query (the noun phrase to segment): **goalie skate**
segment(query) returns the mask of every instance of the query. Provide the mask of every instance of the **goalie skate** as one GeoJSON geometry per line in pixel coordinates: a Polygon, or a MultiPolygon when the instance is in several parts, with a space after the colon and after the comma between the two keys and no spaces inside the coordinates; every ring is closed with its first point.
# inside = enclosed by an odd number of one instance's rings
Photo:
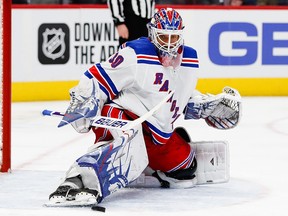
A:
{"type": "Polygon", "coordinates": [[[96,190],[86,189],[88,188],[82,189],[74,189],[70,186],[59,186],[56,191],[50,195],[49,202],[45,204],[44,205],[44,206],[49,207],[79,207],[92,206],[98,203],[100,198],[99,194],[96,190]]]}

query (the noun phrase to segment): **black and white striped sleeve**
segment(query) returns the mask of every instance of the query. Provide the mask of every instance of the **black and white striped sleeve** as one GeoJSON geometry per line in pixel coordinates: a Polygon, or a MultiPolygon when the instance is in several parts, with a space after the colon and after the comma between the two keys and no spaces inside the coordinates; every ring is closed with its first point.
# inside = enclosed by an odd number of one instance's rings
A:
{"type": "Polygon", "coordinates": [[[113,20],[116,26],[120,24],[125,23],[125,12],[129,11],[138,16],[142,18],[150,19],[154,14],[155,12],[155,0],[107,0],[107,3],[112,15],[113,20]]]}
{"type": "Polygon", "coordinates": [[[107,3],[112,15],[113,21],[115,25],[117,25],[121,24],[125,22],[123,2],[125,0],[107,0],[107,3]]]}
{"type": "Polygon", "coordinates": [[[149,19],[154,15],[155,11],[155,0],[131,0],[131,6],[135,15],[139,16],[143,18],[149,19]]]}

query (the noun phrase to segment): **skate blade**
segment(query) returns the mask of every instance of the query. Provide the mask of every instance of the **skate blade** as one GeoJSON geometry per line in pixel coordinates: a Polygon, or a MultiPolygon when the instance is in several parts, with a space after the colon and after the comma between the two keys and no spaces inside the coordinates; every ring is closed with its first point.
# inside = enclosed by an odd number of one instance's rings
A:
{"type": "Polygon", "coordinates": [[[43,205],[46,207],[90,207],[96,204],[97,204],[97,203],[96,199],[88,199],[90,200],[77,201],[73,201],[57,202],[48,202],[43,205]]]}

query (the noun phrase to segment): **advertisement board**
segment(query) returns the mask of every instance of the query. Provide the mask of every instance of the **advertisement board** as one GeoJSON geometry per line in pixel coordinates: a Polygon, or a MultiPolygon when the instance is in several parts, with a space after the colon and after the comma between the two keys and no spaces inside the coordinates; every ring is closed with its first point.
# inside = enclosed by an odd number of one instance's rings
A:
{"type": "MultiPolygon", "coordinates": [[[[198,87],[200,91],[215,93],[220,92],[224,86],[229,85],[239,90],[242,95],[288,95],[288,9],[263,9],[203,8],[176,8],[184,19],[185,29],[185,44],[197,49],[200,63],[199,83],[198,87]]],[[[12,28],[12,59],[13,101],[40,100],[64,100],[69,98],[68,89],[77,84],[82,73],[95,63],[105,60],[118,49],[118,35],[112,20],[110,12],[107,7],[78,8],[66,6],[62,8],[29,7],[13,8],[12,15],[13,19],[12,28]]]]}

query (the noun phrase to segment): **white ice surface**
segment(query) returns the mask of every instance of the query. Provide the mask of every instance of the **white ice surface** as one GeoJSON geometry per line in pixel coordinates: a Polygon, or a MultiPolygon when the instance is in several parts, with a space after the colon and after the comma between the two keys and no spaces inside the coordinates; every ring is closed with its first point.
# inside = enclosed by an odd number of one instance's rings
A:
{"type": "Polygon", "coordinates": [[[68,103],[68,101],[23,103],[13,103],[12,108],[12,172],[8,174],[0,174],[0,216],[7,216],[71,216],[103,214],[108,215],[141,215],[158,216],[162,215],[221,216],[284,216],[288,215],[288,97],[243,97],[243,114],[241,122],[237,128],[226,131],[218,130],[208,127],[202,120],[191,122],[179,122],[189,125],[189,130],[194,141],[221,140],[228,140],[230,147],[231,179],[228,183],[202,186],[184,190],[127,188],[122,190],[105,200],[100,204],[106,208],[106,213],[92,211],[88,208],[48,208],[42,206],[48,199],[49,194],[55,190],[66,170],[75,159],[85,153],[88,147],[93,144],[94,138],[93,134],[78,134],[69,126],[58,129],[59,119],[51,117],[44,117],[40,114],[43,109],[65,110],[68,103]]]}

